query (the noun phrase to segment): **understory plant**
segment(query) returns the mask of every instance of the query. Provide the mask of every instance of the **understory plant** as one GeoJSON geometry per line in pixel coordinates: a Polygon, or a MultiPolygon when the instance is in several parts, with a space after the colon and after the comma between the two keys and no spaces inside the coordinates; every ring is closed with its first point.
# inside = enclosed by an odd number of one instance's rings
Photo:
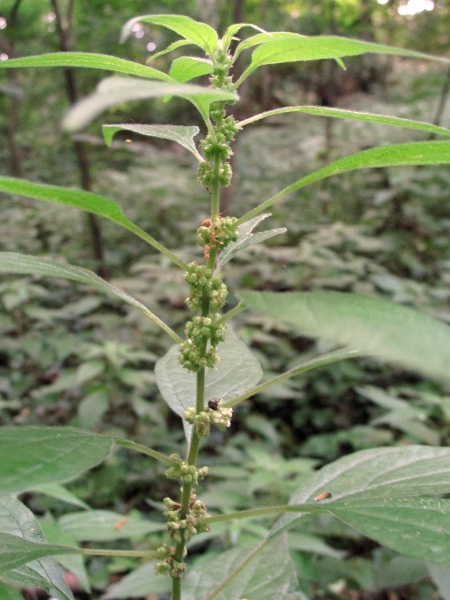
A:
{"type": "Polygon", "coordinates": [[[202,460],[202,446],[214,428],[225,430],[232,424],[234,408],[274,385],[335,362],[366,356],[377,357],[438,380],[450,379],[450,328],[445,324],[410,308],[376,298],[319,290],[304,293],[233,290],[233,306],[227,306],[226,265],[242,250],[286,231],[279,228],[254,233],[272,206],[291,195],[292,211],[301,198],[297,190],[326,178],[357,169],[450,163],[450,141],[418,141],[372,148],[344,157],[294,182],[242,215],[237,203],[232,214],[221,214],[221,193],[232,181],[232,143],[244,128],[262,119],[291,112],[406,128],[428,134],[450,136],[450,130],[419,121],[327,107],[291,106],[260,113],[240,121],[233,116],[241,84],[262,66],[332,58],[344,69],[343,59],[365,53],[387,54],[448,63],[447,59],[356,40],[330,36],[306,36],[285,32],[267,32],[249,24],[234,24],[221,37],[209,26],[182,15],[149,15],[135,18],[124,25],[121,37],[125,40],[137,23],[166,27],[181,38],[151,59],[193,45],[194,55],[176,56],[167,72],[111,56],[74,52],[33,56],[0,62],[0,67],[86,67],[111,71],[116,74],[101,81],[95,92],[71,108],[62,125],[69,131],[79,131],[109,107],[137,100],[179,97],[196,107],[204,136],[198,143],[199,126],[112,124],[102,126],[107,145],[118,131],[174,141],[189,151],[198,163],[199,202],[204,202],[205,217],[197,228],[198,261],[188,263],[126,217],[119,204],[95,193],[36,183],[13,177],[0,177],[0,191],[81,209],[113,221],[138,236],[184,273],[189,317],[182,331],[176,331],[137,299],[88,270],[53,259],[1,251],[0,270],[5,273],[59,277],[89,285],[130,304],[159,326],[173,340],[174,346],[156,362],[155,376],[162,398],[182,420],[187,448],[185,455],[167,455],[139,443],[69,427],[3,427],[0,432],[0,595],[19,599],[17,588],[30,584],[43,588],[59,600],[74,598],[57,563],[82,574],[82,557],[101,556],[142,560],[146,585],[134,594],[170,593],[172,600],[307,599],[311,593],[302,589],[289,556],[286,532],[302,525],[306,516],[332,516],[393,551],[446,568],[450,567],[450,500],[441,497],[450,492],[450,449],[415,445],[364,450],[345,456],[308,476],[285,505],[257,507],[239,512],[210,514],[202,499],[202,481],[209,473],[202,460]],[[94,527],[93,512],[61,485],[105,461],[114,445],[141,454],[164,465],[166,477],[179,482],[179,494],[165,499],[161,509],[166,525],[129,516],[103,515],[102,527],[109,532],[105,539],[134,538],[129,548],[78,546],[69,529],[48,526],[46,538],[36,517],[17,496],[25,492],[42,492],[73,503],[84,510],[76,517],[86,528],[94,527]],[[336,348],[268,380],[254,355],[230,328],[231,319],[243,310],[253,310],[283,322],[309,337],[326,339],[336,348]],[[191,567],[188,552],[198,534],[207,540],[217,526],[260,517],[271,518],[271,527],[258,544],[205,555],[191,567]],[[194,78],[209,77],[208,86],[190,83],[194,78]],[[238,57],[246,66],[234,77],[238,57]],[[161,528],[166,530],[165,540],[159,543],[161,528]]]}

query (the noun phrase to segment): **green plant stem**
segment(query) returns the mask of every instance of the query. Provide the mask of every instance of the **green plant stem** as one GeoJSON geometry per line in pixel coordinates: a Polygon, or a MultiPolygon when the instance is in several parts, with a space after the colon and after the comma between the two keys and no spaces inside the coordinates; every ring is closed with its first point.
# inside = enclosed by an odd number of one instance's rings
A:
{"type": "Polygon", "coordinates": [[[160,462],[169,466],[176,466],[177,463],[168,457],[146,446],[128,440],[122,439],[117,439],[113,441],[118,445],[135,451],[136,451],[154,458],[160,462]]]}
{"type": "Polygon", "coordinates": [[[79,553],[86,556],[97,556],[120,557],[147,558],[148,559],[153,558],[157,558],[157,552],[153,551],[138,551],[128,550],[106,549],[86,548],[82,548],[78,550],[78,554],[79,553]]]}
{"type": "Polygon", "coordinates": [[[232,520],[257,517],[290,512],[303,512],[307,513],[316,512],[326,512],[325,506],[304,505],[300,506],[300,505],[295,506],[291,505],[280,505],[278,506],[266,507],[246,510],[237,512],[213,516],[205,518],[202,522],[210,524],[213,523],[222,522],[232,520]]]}
{"type": "Polygon", "coordinates": [[[229,319],[233,318],[238,314],[244,310],[246,310],[246,305],[242,302],[240,302],[237,306],[232,309],[225,314],[219,319],[218,318],[217,325],[219,326],[226,323],[229,319]]]}
{"type": "Polygon", "coordinates": [[[267,388],[280,383],[285,380],[314,369],[342,360],[355,357],[359,355],[359,350],[355,349],[356,350],[338,350],[313,359],[305,363],[271,379],[265,382],[245,393],[223,404],[226,407],[232,407],[254,395],[259,393],[267,388]]]}

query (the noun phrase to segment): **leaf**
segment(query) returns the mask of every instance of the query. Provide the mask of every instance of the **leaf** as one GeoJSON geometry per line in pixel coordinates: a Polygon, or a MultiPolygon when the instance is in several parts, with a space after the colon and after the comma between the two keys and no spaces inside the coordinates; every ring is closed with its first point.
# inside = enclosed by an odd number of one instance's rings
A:
{"type": "Polygon", "coordinates": [[[237,124],[241,128],[256,121],[276,115],[294,112],[299,112],[312,115],[353,120],[391,126],[395,126],[407,128],[444,135],[450,135],[450,129],[419,121],[395,117],[328,107],[306,106],[292,106],[272,110],[261,113],[242,121],[237,124]]]}
{"type": "Polygon", "coordinates": [[[4,574],[16,568],[40,558],[54,555],[63,554],[76,553],[80,551],[76,548],[72,548],[64,546],[30,542],[20,537],[0,532],[0,574],[4,574]]]}
{"type": "Polygon", "coordinates": [[[437,587],[441,595],[443,600],[450,600],[450,570],[440,566],[429,564],[428,569],[430,576],[434,583],[437,587]]]}
{"type": "Polygon", "coordinates": [[[266,31],[258,26],[250,23],[237,23],[232,25],[227,28],[222,39],[223,47],[228,50],[232,40],[237,38],[233,37],[242,29],[248,27],[267,35],[268,35],[266,31]]]}
{"type": "Polygon", "coordinates": [[[208,54],[214,54],[218,44],[218,37],[216,31],[207,24],[198,22],[186,16],[180,15],[152,15],[140,16],[133,18],[126,22],[122,29],[120,38],[121,42],[126,40],[132,32],[133,25],[137,23],[146,23],[154,25],[160,25],[173,31],[190,42],[198,46],[208,54]]]}
{"type": "MultiPolygon", "coordinates": [[[[73,596],[62,575],[61,569],[53,557],[48,556],[31,562],[26,566],[18,566],[15,571],[7,571],[6,576],[10,581],[21,583],[28,583],[47,591],[54,597],[60,600],[73,600],[73,596]]],[[[32,513],[22,502],[11,496],[0,496],[0,532],[36,543],[46,544],[46,540],[43,535],[39,524],[32,513]]]]}
{"type": "Polygon", "coordinates": [[[329,507],[330,512],[341,520],[356,528],[363,534],[396,551],[406,555],[419,558],[434,564],[450,567],[450,501],[432,498],[386,498],[373,500],[367,499],[363,501],[337,502],[329,507]]]}
{"type": "Polygon", "coordinates": [[[236,94],[217,89],[189,84],[160,82],[128,77],[128,78],[115,76],[104,79],[98,85],[95,92],[80,101],[69,110],[63,122],[64,129],[71,131],[77,131],[83,128],[106,109],[126,102],[168,96],[175,96],[184,98],[192,102],[203,115],[207,113],[210,103],[220,100],[237,100],[236,94]]]}
{"type": "Polygon", "coordinates": [[[252,54],[251,63],[238,82],[241,81],[256,69],[264,65],[277,64],[300,61],[315,60],[333,58],[337,59],[348,56],[354,56],[366,53],[388,54],[437,61],[449,64],[450,60],[442,57],[437,57],[427,54],[369,42],[334,36],[305,36],[294,34],[282,37],[283,32],[278,32],[282,35],[257,47],[252,54]]]}
{"type": "MultiPolygon", "coordinates": [[[[103,292],[116,297],[137,308],[167,332],[167,328],[163,322],[140,302],[120,289],[107,282],[98,276],[92,271],[79,267],[62,263],[49,259],[9,252],[0,252],[0,272],[16,273],[56,277],[79,282],[92,286],[103,292]]],[[[98,372],[98,366],[96,372],[98,372]]]]}
{"type": "Polygon", "coordinates": [[[267,543],[259,544],[255,547],[246,547],[236,548],[201,561],[201,564],[190,569],[184,581],[183,590],[183,600],[197,600],[201,598],[205,600],[234,600],[238,599],[263,600],[283,599],[297,583],[294,565],[290,557],[285,537],[281,536],[267,543]],[[236,570],[235,576],[227,582],[227,578],[236,570]]]}
{"type": "MultiPolygon", "coordinates": [[[[303,505],[311,503],[312,509],[323,508],[329,510],[332,503],[339,501],[340,504],[353,502],[362,504],[396,498],[403,499],[426,495],[447,493],[450,489],[450,449],[411,445],[397,448],[379,448],[360,451],[339,459],[321,469],[302,482],[301,486],[294,492],[289,501],[289,505],[303,505]],[[314,498],[325,492],[329,492],[331,497],[313,503],[314,498]]],[[[272,529],[270,535],[276,534],[302,516],[287,514],[282,516],[272,529]]]]}
{"type": "Polygon", "coordinates": [[[2,487],[1,494],[20,493],[28,490],[32,490],[41,485],[51,483],[61,483],[72,479],[103,461],[109,454],[112,444],[112,439],[101,435],[69,427],[22,427],[0,427],[0,479],[2,487]]]}
{"type": "MultiPolygon", "coordinates": [[[[231,399],[253,388],[260,380],[262,376],[262,371],[258,362],[244,343],[235,339],[228,339],[217,347],[220,358],[217,368],[207,370],[206,377],[205,396],[206,400],[212,397],[231,399]]],[[[157,361],[155,368],[156,382],[164,400],[177,415],[182,416],[186,408],[195,406],[196,390],[196,374],[189,372],[181,366],[178,360],[178,346],[173,346],[162,358],[157,361]]],[[[191,428],[185,428],[186,434],[191,428]]]]}
{"type": "Polygon", "coordinates": [[[131,597],[146,597],[154,595],[165,595],[170,591],[171,587],[170,579],[162,575],[156,575],[154,571],[156,563],[152,561],[144,564],[127,575],[117,583],[110,586],[103,597],[104,600],[123,599],[127,599],[131,597]]]}
{"type": "Polygon", "coordinates": [[[230,261],[237,253],[245,248],[257,243],[260,243],[275,236],[283,233],[288,230],[285,228],[279,228],[268,230],[255,234],[252,233],[253,230],[261,221],[270,216],[270,213],[265,213],[247,221],[238,227],[239,235],[237,241],[229,244],[220,255],[217,262],[217,267],[220,268],[230,261]]]}
{"type": "Polygon", "coordinates": [[[44,485],[36,486],[30,491],[34,492],[41,493],[59,500],[66,503],[77,506],[84,509],[89,509],[89,506],[83,501],[77,497],[71,492],[64,487],[60,485],[56,484],[46,484],[44,485]]]}
{"type": "Polygon", "coordinates": [[[193,153],[196,158],[202,162],[203,160],[195,145],[194,138],[200,131],[198,127],[194,126],[160,125],[138,125],[116,124],[103,125],[103,134],[106,144],[109,146],[115,133],[122,130],[137,133],[144,136],[153,137],[175,141],[193,153]]]}
{"type": "Polygon", "coordinates": [[[122,226],[136,235],[160,252],[170,257],[172,261],[185,270],[186,265],[148,234],[126,218],[121,208],[116,202],[95,193],[77,189],[69,189],[62,187],[36,183],[18,178],[0,176],[0,190],[12,194],[16,194],[35,199],[57,203],[87,211],[106,218],[122,226]]]}
{"type": "Polygon", "coordinates": [[[39,67],[81,67],[99,69],[147,78],[160,80],[169,82],[173,81],[171,77],[165,73],[150,67],[137,63],[112,56],[92,53],[74,52],[56,52],[42,55],[11,59],[4,61],[0,61],[0,68],[39,67]]]}
{"type": "Polygon", "coordinates": [[[161,51],[154,53],[152,53],[150,57],[147,59],[147,63],[148,63],[154,60],[159,57],[167,54],[178,48],[191,44],[192,43],[187,40],[179,40],[175,42],[174,42],[168,46],[168,47],[161,51]]]}
{"type": "Polygon", "coordinates": [[[23,596],[22,595],[19,591],[15,589],[10,586],[0,582],[0,598],[3,600],[23,600],[23,596]]]}
{"type": "Polygon", "coordinates": [[[169,74],[171,78],[180,83],[184,83],[200,76],[212,73],[213,71],[213,66],[211,61],[202,58],[185,56],[176,59],[172,62],[169,74]]]}
{"type": "Polygon", "coordinates": [[[449,326],[427,315],[422,314],[410,308],[392,303],[383,299],[329,291],[298,293],[281,293],[244,291],[240,295],[248,307],[252,308],[264,314],[291,324],[305,335],[327,339],[355,350],[361,355],[372,356],[397,363],[439,379],[448,379],[450,375],[450,330],[449,326]]]}
{"type": "Polygon", "coordinates": [[[60,529],[68,534],[76,541],[111,541],[126,538],[141,537],[150,533],[162,531],[166,529],[165,524],[161,523],[156,523],[131,516],[125,516],[122,514],[104,510],[89,510],[87,511],[72,513],[62,516],[58,521],[58,525],[60,529]]]}
{"type": "Polygon", "coordinates": [[[285,196],[308,185],[337,174],[358,169],[384,167],[404,165],[450,164],[450,142],[442,141],[431,141],[429,142],[413,142],[405,144],[398,144],[373,148],[359,152],[338,160],[326,166],[295,182],[245,215],[238,220],[242,222],[265,210],[285,196]]]}

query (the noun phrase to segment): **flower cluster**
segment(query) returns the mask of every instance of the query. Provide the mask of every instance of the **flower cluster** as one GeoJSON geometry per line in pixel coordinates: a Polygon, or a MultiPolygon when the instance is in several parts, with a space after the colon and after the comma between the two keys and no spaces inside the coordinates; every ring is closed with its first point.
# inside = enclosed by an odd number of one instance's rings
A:
{"type": "Polygon", "coordinates": [[[165,471],[166,478],[174,479],[178,479],[185,483],[196,484],[208,474],[208,467],[203,467],[199,468],[194,465],[190,465],[177,454],[174,454],[169,457],[175,464],[165,471]]]}
{"type": "Polygon", "coordinates": [[[226,286],[223,282],[223,277],[221,274],[213,275],[212,271],[205,266],[193,262],[188,265],[188,269],[185,277],[190,289],[189,297],[185,301],[193,313],[201,309],[204,297],[209,299],[209,309],[211,313],[217,313],[225,304],[228,291],[226,286]]]}
{"type": "Polygon", "coordinates": [[[239,233],[236,225],[237,219],[236,217],[220,217],[220,216],[212,220],[210,219],[205,219],[201,224],[197,231],[197,243],[201,246],[205,248],[205,258],[208,258],[210,251],[214,248],[220,247],[221,249],[225,248],[228,244],[237,240],[239,233]]]}
{"type": "Polygon", "coordinates": [[[187,422],[196,426],[196,430],[199,436],[206,437],[210,434],[210,428],[211,424],[216,425],[219,429],[224,430],[231,425],[231,421],[233,410],[232,408],[223,407],[223,400],[219,400],[215,400],[213,405],[211,399],[207,410],[196,413],[195,408],[191,407],[185,410],[183,414],[183,417],[187,422]]]}
{"type": "Polygon", "coordinates": [[[164,498],[164,503],[166,507],[164,514],[167,520],[167,527],[170,533],[172,539],[178,542],[182,539],[187,542],[193,535],[211,530],[209,526],[203,522],[208,516],[205,505],[197,498],[193,489],[190,499],[188,512],[185,518],[181,518],[181,504],[173,501],[169,498],[164,498]]]}
{"type": "MultiPolygon", "coordinates": [[[[179,562],[174,559],[175,550],[174,546],[169,546],[168,544],[164,544],[157,549],[157,557],[159,561],[155,566],[154,573],[162,575],[170,575],[173,577],[180,577],[185,572],[186,568],[185,564],[183,562],[179,562]]],[[[184,554],[186,556],[186,548],[184,554]]]]}

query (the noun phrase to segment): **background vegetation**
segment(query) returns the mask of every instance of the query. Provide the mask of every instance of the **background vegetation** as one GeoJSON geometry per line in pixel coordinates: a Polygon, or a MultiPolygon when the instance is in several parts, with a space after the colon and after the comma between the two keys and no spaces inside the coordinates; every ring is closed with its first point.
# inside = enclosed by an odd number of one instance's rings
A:
{"type": "MultiPolygon", "coordinates": [[[[2,277],[0,284],[0,424],[65,424],[132,437],[164,452],[181,451],[184,439],[180,422],[160,400],[153,375],[154,363],[170,346],[159,330],[133,310],[80,286],[37,278],[2,277]]],[[[444,169],[410,167],[351,173],[298,192],[296,200],[275,207],[272,223],[289,224],[288,232],[241,254],[228,268],[229,286],[268,290],[332,289],[381,296],[415,307],[450,323],[450,173],[444,169]]],[[[398,368],[363,360],[325,366],[318,376],[297,378],[270,390],[238,409],[232,432],[216,432],[207,450],[215,466],[202,498],[208,506],[237,510],[260,504],[282,504],[310,471],[351,451],[386,445],[415,443],[447,446],[450,439],[450,389],[398,368]]],[[[77,98],[90,91],[102,75],[88,70],[67,74],[62,69],[2,73],[0,87],[0,172],[47,183],[88,188],[118,200],[131,219],[177,252],[187,262],[196,258],[191,242],[203,217],[191,156],[172,145],[124,138],[104,148],[98,123],[74,139],[59,130],[60,119],[71,101],[70,78],[77,98]]],[[[3,250],[57,256],[98,271],[145,302],[176,328],[186,319],[184,279],[160,257],[146,255],[144,246],[111,224],[89,220],[68,208],[45,206],[4,195],[1,199],[0,241],[3,250]]],[[[303,102],[371,111],[450,125],[449,74],[444,67],[370,56],[349,61],[345,73],[329,62],[264,70],[244,91],[238,114],[303,102]]],[[[410,16],[414,2],[362,0],[240,0],[185,0],[182,12],[223,28],[234,21],[253,22],[269,30],[287,30],[307,34],[333,33],[448,55],[450,45],[450,5],[437,2],[410,16]]],[[[332,122],[307,115],[289,115],[247,128],[234,150],[236,179],[223,210],[231,214],[237,204],[242,212],[288,183],[341,155],[388,142],[425,139],[423,134],[362,123],[332,122]]],[[[73,0],[44,2],[3,0],[0,10],[0,53],[3,59],[64,49],[106,53],[141,62],[173,40],[167,31],[140,25],[124,46],[117,43],[121,25],[135,14],[180,12],[180,2],[73,0]]],[[[314,598],[360,600],[429,600],[445,593],[445,572],[429,572],[421,561],[396,555],[345,528],[311,518],[308,533],[291,531],[289,540],[299,577],[314,598]]],[[[173,492],[159,467],[119,452],[89,478],[70,484],[71,492],[90,507],[143,517],[173,492]]],[[[268,378],[316,352],[316,343],[267,318],[244,312],[236,320],[236,333],[252,346],[268,378]]],[[[72,565],[80,598],[97,598],[108,587],[108,598],[143,597],[135,580],[113,583],[138,565],[132,561],[94,559],[87,564],[95,590],[87,596],[84,569],[72,565]]],[[[195,118],[186,104],[155,102],[111,109],[107,121],[192,123],[195,118]]],[[[93,540],[76,522],[77,508],[68,516],[66,503],[49,495],[33,494],[26,499],[48,530],[60,516],[76,539],[93,540]]],[[[206,545],[212,553],[260,537],[264,523],[243,523],[197,539],[199,558],[206,545]]]]}

